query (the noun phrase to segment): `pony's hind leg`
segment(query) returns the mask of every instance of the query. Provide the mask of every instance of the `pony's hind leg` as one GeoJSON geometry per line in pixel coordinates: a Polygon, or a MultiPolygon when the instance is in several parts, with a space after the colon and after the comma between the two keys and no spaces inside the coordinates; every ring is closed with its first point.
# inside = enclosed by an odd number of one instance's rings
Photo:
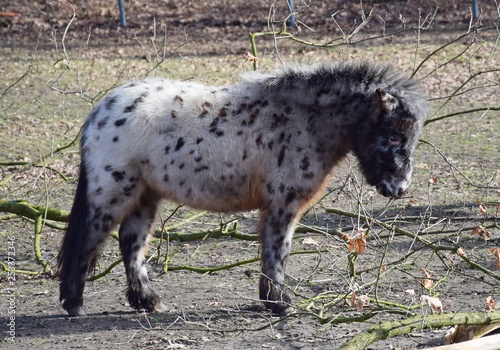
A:
{"type": "MultiPolygon", "coordinates": [[[[83,294],[87,273],[94,271],[95,264],[110,231],[118,222],[118,213],[108,208],[106,210],[91,200],[88,205],[85,222],[81,228],[78,227],[80,238],[73,237],[74,242],[70,250],[65,251],[65,260],[62,261],[60,293],[60,300],[63,301],[63,307],[70,316],[86,315],[83,306],[83,294]]],[[[65,238],[65,242],[71,239],[72,232],[68,229],[65,238]]],[[[71,215],[76,214],[73,210],[71,215]]]]}
{"type": "Polygon", "coordinates": [[[82,160],[80,176],[74,203],[70,216],[70,221],[63,242],[59,256],[60,276],[60,299],[63,303],[63,307],[70,316],[84,315],[83,297],[86,275],[93,270],[95,263],[110,232],[121,220],[124,212],[129,210],[139,198],[143,185],[137,181],[137,176],[130,172],[129,177],[125,178],[125,173],[119,178],[111,176],[97,176],[96,172],[91,170],[87,172],[88,168],[82,160]]]}
{"type": "Polygon", "coordinates": [[[156,212],[160,199],[152,190],[146,189],[141,196],[139,202],[125,218],[120,225],[119,236],[120,248],[125,266],[128,286],[127,296],[130,306],[136,309],[144,309],[148,311],[164,311],[165,308],[161,302],[159,297],[152,289],[147,273],[144,256],[152,223],[154,221],[156,212]]]}

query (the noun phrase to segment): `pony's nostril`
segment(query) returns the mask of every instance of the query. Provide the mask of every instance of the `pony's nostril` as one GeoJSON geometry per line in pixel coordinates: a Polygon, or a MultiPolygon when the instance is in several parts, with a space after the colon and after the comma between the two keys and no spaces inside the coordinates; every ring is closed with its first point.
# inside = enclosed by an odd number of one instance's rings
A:
{"type": "Polygon", "coordinates": [[[397,194],[396,194],[398,198],[402,197],[407,191],[407,189],[402,187],[401,187],[397,190],[397,194]]]}

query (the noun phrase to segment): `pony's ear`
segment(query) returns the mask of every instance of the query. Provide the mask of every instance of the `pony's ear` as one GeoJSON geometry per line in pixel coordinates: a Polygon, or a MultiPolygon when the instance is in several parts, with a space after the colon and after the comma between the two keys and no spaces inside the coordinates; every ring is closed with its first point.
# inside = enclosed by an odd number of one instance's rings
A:
{"type": "Polygon", "coordinates": [[[377,88],[376,91],[378,99],[378,103],[381,109],[388,111],[392,110],[393,109],[397,106],[397,99],[393,96],[388,93],[383,89],[381,88],[377,88]]]}

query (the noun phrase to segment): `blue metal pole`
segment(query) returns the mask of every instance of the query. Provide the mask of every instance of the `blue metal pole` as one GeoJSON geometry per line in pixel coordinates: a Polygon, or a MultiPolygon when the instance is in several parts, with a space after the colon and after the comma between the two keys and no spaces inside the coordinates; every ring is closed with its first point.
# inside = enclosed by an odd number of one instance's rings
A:
{"type": "Polygon", "coordinates": [[[118,0],[119,11],[120,23],[121,27],[126,27],[126,21],[125,10],[123,0],[118,0]]]}
{"type": "Polygon", "coordinates": [[[477,19],[479,15],[478,4],[478,0],[474,0],[472,1],[473,3],[472,9],[473,13],[473,17],[476,19],[477,19]]]}
{"type": "Polygon", "coordinates": [[[294,27],[296,26],[294,12],[294,1],[292,0],[287,0],[289,8],[291,15],[288,20],[288,22],[289,26],[294,27]]]}

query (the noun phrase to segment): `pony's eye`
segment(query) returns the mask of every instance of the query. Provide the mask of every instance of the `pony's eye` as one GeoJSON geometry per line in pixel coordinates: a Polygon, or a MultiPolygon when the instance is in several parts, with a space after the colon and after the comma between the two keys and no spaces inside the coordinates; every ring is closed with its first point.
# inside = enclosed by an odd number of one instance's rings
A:
{"type": "Polygon", "coordinates": [[[390,135],[389,140],[391,144],[396,145],[400,144],[402,140],[401,136],[394,134],[395,135],[390,135]]]}

